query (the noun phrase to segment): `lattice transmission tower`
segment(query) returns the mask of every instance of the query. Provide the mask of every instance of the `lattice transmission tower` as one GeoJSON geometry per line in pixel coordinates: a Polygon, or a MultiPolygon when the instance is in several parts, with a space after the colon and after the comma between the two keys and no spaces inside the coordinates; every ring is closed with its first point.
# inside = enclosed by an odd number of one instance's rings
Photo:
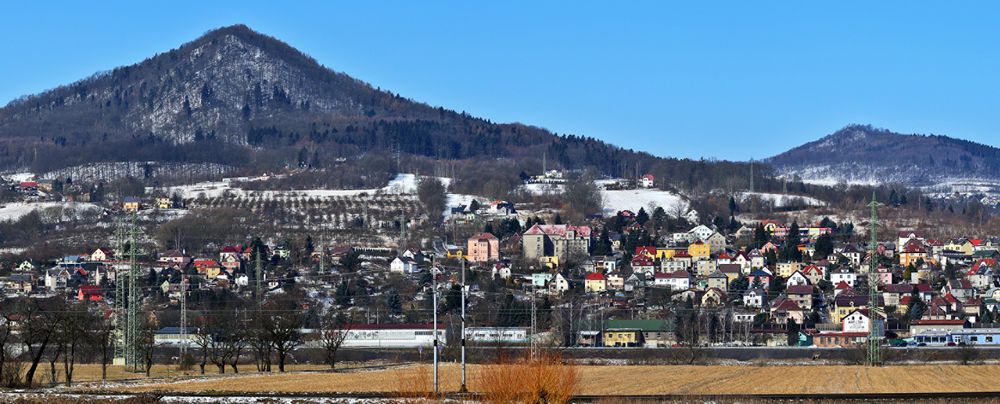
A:
{"type": "Polygon", "coordinates": [[[869,294],[869,331],[867,343],[867,366],[879,366],[882,364],[881,355],[881,343],[882,335],[879,325],[878,318],[882,309],[878,302],[878,288],[880,281],[880,277],[878,273],[878,262],[876,258],[878,253],[877,225],[878,221],[878,214],[877,210],[878,204],[874,192],[870,205],[871,209],[869,257],[868,283],[869,294]]]}

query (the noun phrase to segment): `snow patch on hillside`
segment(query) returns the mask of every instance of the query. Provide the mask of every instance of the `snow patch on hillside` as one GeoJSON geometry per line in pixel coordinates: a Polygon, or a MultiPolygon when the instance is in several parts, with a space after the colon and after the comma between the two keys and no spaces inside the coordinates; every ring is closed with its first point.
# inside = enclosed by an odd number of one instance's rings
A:
{"type": "Polygon", "coordinates": [[[613,215],[619,211],[624,210],[630,210],[637,213],[640,208],[644,208],[648,211],[653,207],[662,207],[669,215],[675,215],[680,211],[687,213],[690,206],[688,202],[680,195],[667,191],[648,189],[636,189],[632,190],[601,190],[604,201],[604,213],[607,215],[613,215]]]}
{"type": "Polygon", "coordinates": [[[744,192],[739,195],[740,201],[741,202],[752,196],[759,198],[762,200],[773,202],[775,207],[798,206],[804,205],[811,206],[826,206],[827,203],[818,199],[811,197],[799,195],[774,193],[751,192],[744,192]]]}
{"type": "Polygon", "coordinates": [[[0,208],[0,221],[14,221],[34,211],[41,211],[43,214],[43,219],[49,218],[48,215],[52,215],[50,218],[56,221],[66,221],[79,220],[87,213],[97,213],[102,211],[101,207],[90,203],[74,202],[38,202],[34,203],[16,202],[3,204],[0,208]]]}

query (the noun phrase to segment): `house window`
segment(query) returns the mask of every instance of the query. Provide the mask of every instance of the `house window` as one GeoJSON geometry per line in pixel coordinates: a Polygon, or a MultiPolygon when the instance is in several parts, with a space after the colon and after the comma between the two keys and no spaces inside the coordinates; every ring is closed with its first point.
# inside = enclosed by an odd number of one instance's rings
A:
{"type": "Polygon", "coordinates": [[[985,342],[993,342],[993,337],[991,336],[986,336],[985,338],[985,342]]]}
{"type": "Polygon", "coordinates": [[[978,337],[976,336],[972,336],[968,339],[972,342],[978,342],[978,337]]]}

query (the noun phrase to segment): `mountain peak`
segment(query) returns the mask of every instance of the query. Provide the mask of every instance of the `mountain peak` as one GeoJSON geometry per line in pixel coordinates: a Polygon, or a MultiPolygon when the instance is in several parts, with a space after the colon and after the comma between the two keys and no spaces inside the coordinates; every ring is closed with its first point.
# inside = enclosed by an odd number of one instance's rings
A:
{"type": "Polygon", "coordinates": [[[937,135],[902,134],[869,125],[852,124],[815,141],[809,142],[767,159],[780,173],[797,175],[807,181],[823,183],[844,181],[866,183],[898,182],[910,185],[925,186],[957,179],[983,179],[1000,181],[1000,149],[960,139],[937,135]]]}

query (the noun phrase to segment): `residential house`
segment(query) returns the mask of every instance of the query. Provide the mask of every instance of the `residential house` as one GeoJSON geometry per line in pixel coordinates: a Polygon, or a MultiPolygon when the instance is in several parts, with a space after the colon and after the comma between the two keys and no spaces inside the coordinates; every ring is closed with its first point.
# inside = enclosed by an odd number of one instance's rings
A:
{"type": "Polygon", "coordinates": [[[918,240],[911,240],[904,245],[899,254],[900,258],[900,265],[905,267],[910,265],[919,266],[922,262],[927,262],[928,256],[927,251],[922,242],[918,240]]]}
{"type": "Polygon", "coordinates": [[[702,296],[701,303],[701,307],[717,307],[724,306],[728,301],[728,297],[727,293],[723,289],[717,288],[709,288],[702,296]]]}
{"type": "Polygon", "coordinates": [[[625,280],[621,273],[616,271],[606,274],[607,282],[607,290],[624,290],[625,280]]]}
{"type": "Polygon", "coordinates": [[[527,230],[522,236],[522,252],[527,260],[536,260],[544,256],[555,256],[563,259],[576,255],[587,255],[589,251],[591,235],[591,228],[587,226],[555,225],[540,225],[536,224],[527,230]]]}
{"type": "Polygon", "coordinates": [[[109,248],[104,247],[100,247],[90,254],[91,261],[104,262],[108,261],[113,260],[115,256],[114,251],[109,248]]]}
{"type": "Polygon", "coordinates": [[[856,267],[861,265],[862,260],[864,257],[865,253],[860,250],[854,245],[849,244],[843,248],[840,252],[840,254],[849,260],[850,264],[856,267]]]}
{"type": "Polygon", "coordinates": [[[830,274],[830,282],[836,285],[842,282],[846,283],[849,286],[853,288],[855,286],[857,279],[857,274],[848,268],[838,268],[831,271],[830,274]]]}
{"type": "Polygon", "coordinates": [[[801,269],[802,264],[798,262],[781,262],[777,264],[776,272],[779,277],[787,278],[790,277],[793,273],[801,269]]]}
{"type": "Polygon", "coordinates": [[[882,294],[885,306],[899,306],[903,297],[911,295],[914,289],[913,284],[903,283],[901,284],[884,284],[882,287],[882,294]]]}
{"type": "Polygon", "coordinates": [[[920,231],[900,231],[897,235],[897,241],[896,245],[898,250],[902,250],[909,241],[914,240],[922,243],[926,241],[926,238],[924,233],[920,231]]]}
{"type": "Polygon", "coordinates": [[[640,177],[638,182],[640,187],[645,188],[654,188],[655,178],[652,174],[647,173],[640,177]]]}
{"type": "Polygon", "coordinates": [[[710,236],[702,240],[710,246],[710,252],[714,254],[724,251],[727,245],[727,241],[725,237],[718,232],[713,232],[710,236]]]}
{"type": "Polygon", "coordinates": [[[815,291],[815,287],[812,285],[794,285],[786,287],[786,294],[788,299],[794,301],[801,308],[806,311],[811,311],[813,306],[813,298],[815,291]]]}
{"type": "Polygon", "coordinates": [[[597,272],[588,273],[585,278],[585,291],[589,293],[604,293],[607,289],[607,281],[605,276],[601,273],[597,272]]]}
{"type": "Polygon", "coordinates": [[[555,275],[551,273],[547,272],[537,272],[530,275],[530,280],[533,287],[538,288],[545,288],[548,283],[555,275]]]}
{"type": "Polygon", "coordinates": [[[719,264],[719,272],[720,272],[726,275],[728,279],[727,284],[737,280],[742,276],[742,267],[738,264],[719,264]]]}
{"type": "Polygon", "coordinates": [[[971,284],[975,288],[979,290],[985,290],[993,286],[996,271],[1000,268],[996,259],[988,258],[984,258],[976,261],[969,269],[966,273],[966,278],[971,284]]]}
{"type": "Polygon", "coordinates": [[[402,256],[400,257],[396,257],[390,264],[390,272],[400,274],[414,274],[420,271],[417,264],[412,258],[402,256]]]}
{"type": "Polygon", "coordinates": [[[710,258],[711,249],[710,245],[700,240],[698,240],[688,246],[688,252],[693,260],[704,260],[710,258]]]}
{"type": "Polygon", "coordinates": [[[749,285],[752,287],[758,286],[762,287],[766,289],[770,284],[770,283],[773,278],[772,274],[762,269],[757,268],[753,270],[748,276],[749,285]]]}
{"type": "Polygon", "coordinates": [[[630,263],[632,268],[633,272],[640,272],[651,275],[655,270],[655,264],[653,260],[650,256],[643,254],[639,254],[634,256],[630,263]]]}
{"type": "Polygon", "coordinates": [[[103,289],[96,285],[92,285],[86,284],[79,286],[77,294],[77,300],[82,301],[103,301],[103,289]]]}
{"type": "Polygon", "coordinates": [[[561,294],[569,290],[570,285],[567,279],[560,273],[556,273],[552,278],[548,285],[549,291],[552,294],[561,294]]]}
{"type": "Polygon", "coordinates": [[[786,281],[786,285],[810,285],[811,283],[809,279],[800,271],[796,271],[790,275],[786,281]]]}
{"type": "Polygon", "coordinates": [[[654,280],[654,285],[659,286],[665,286],[669,287],[673,290],[685,290],[690,288],[693,278],[689,272],[683,270],[679,270],[671,273],[656,273],[654,280]]]}
{"type": "Polygon", "coordinates": [[[122,205],[122,209],[125,211],[134,212],[140,210],[141,206],[141,202],[138,198],[134,197],[124,197],[122,205]]]}
{"type": "Polygon", "coordinates": [[[210,259],[206,259],[198,258],[200,259],[195,259],[193,264],[198,273],[204,275],[208,279],[213,279],[217,278],[222,271],[222,267],[216,260],[210,259]]]}
{"type": "Polygon", "coordinates": [[[794,301],[786,298],[779,297],[775,301],[771,303],[769,310],[772,321],[777,324],[785,324],[789,319],[799,324],[804,324],[805,313],[801,307],[794,301]]]}
{"type": "Polygon", "coordinates": [[[696,268],[696,274],[703,277],[709,275],[714,272],[718,271],[718,265],[716,260],[707,260],[697,261],[696,268]]]}
{"type": "Polygon", "coordinates": [[[745,307],[752,308],[760,308],[764,306],[767,301],[766,294],[766,290],[759,287],[757,288],[748,289],[743,295],[743,302],[745,307]]]}
{"type": "Polygon", "coordinates": [[[473,262],[491,262],[499,260],[499,239],[491,233],[480,233],[470,237],[467,241],[467,259],[473,262]]]}
{"type": "Polygon", "coordinates": [[[661,320],[608,320],[603,336],[604,345],[611,347],[664,347],[672,345],[676,340],[672,327],[672,323],[661,320]]]}
{"type": "Polygon", "coordinates": [[[708,275],[707,282],[707,288],[710,289],[715,288],[719,289],[723,291],[728,291],[729,277],[725,274],[719,271],[715,271],[708,275]]]}
{"type": "Polygon", "coordinates": [[[492,267],[491,272],[491,276],[506,280],[512,278],[512,272],[510,266],[504,263],[495,263],[492,267]]]}

